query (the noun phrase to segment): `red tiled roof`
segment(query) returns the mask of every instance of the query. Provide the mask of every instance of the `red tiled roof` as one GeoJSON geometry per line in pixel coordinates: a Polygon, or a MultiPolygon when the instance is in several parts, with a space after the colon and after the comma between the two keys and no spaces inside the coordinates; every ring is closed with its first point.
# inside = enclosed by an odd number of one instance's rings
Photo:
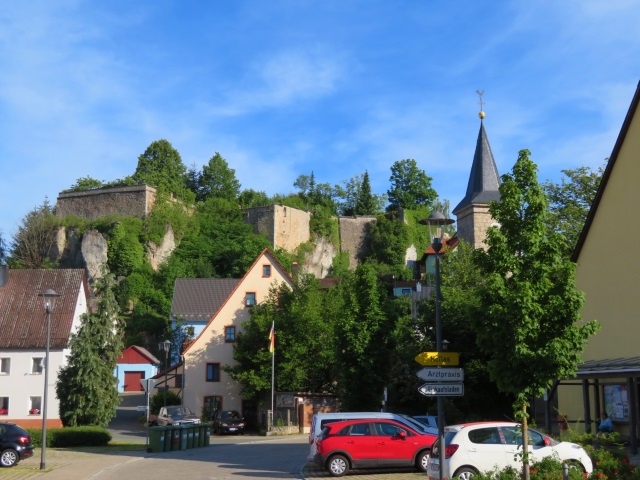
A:
{"type": "Polygon", "coordinates": [[[31,269],[27,270],[9,270],[6,284],[0,287],[0,349],[44,349],[46,345],[46,332],[47,322],[44,304],[44,298],[37,295],[48,289],[52,289],[61,296],[55,301],[51,315],[50,348],[55,349],[67,348],[79,295],[84,288],[85,299],[88,295],[88,289],[83,269],[31,269]]]}

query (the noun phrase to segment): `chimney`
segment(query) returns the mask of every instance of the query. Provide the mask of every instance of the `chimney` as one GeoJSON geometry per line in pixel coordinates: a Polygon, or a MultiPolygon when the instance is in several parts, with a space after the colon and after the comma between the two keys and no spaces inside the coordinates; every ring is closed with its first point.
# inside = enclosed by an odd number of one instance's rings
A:
{"type": "Polygon", "coordinates": [[[298,262],[293,262],[292,265],[292,277],[296,280],[298,276],[299,266],[298,262]]]}
{"type": "Polygon", "coordinates": [[[8,281],[9,271],[9,267],[6,265],[0,265],[0,287],[4,287],[6,285],[8,281]]]}

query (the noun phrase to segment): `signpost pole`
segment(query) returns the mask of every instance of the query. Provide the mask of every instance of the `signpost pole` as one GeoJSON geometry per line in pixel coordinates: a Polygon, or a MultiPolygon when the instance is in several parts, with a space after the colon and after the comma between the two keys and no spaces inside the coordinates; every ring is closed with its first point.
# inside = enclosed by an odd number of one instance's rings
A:
{"type": "MultiPolygon", "coordinates": [[[[442,247],[442,241],[438,238],[434,238],[432,245],[435,252],[435,284],[436,328],[436,346],[438,353],[443,351],[440,304],[440,251],[442,247]]],[[[442,396],[437,396],[438,433],[439,455],[439,480],[443,480],[443,471],[445,463],[444,425],[444,404],[442,396]]]]}

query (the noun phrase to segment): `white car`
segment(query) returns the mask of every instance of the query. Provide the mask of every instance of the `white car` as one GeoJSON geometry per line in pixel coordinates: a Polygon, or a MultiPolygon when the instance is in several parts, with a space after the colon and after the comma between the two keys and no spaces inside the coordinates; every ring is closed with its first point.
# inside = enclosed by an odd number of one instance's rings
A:
{"type": "MultiPolygon", "coordinates": [[[[468,480],[479,472],[488,472],[494,470],[501,470],[510,465],[519,470],[522,463],[521,457],[522,449],[522,428],[520,424],[511,422],[480,422],[448,426],[444,428],[445,452],[445,461],[442,478],[458,478],[468,480]]],[[[552,455],[559,460],[568,462],[571,466],[589,474],[593,471],[592,461],[584,449],[579,445],[567,442],[561,442],[530,428],[528,434],[530,464],[552,455]]],[[[438,480],[440,467],[440,446],[438,440],[433,445],[428,464],[427,473],[429,480],[438,480]]]]}

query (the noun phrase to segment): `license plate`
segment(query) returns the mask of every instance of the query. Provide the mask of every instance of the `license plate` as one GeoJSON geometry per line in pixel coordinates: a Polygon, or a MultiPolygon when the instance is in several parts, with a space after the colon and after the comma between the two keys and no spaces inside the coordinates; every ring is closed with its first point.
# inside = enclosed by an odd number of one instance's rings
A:
{"type": "Polygon", "coordinates": [[[232,428],[234,427],[228,429],[231,431],[234,431],[238,429],[236,428],[232,428]]]}

